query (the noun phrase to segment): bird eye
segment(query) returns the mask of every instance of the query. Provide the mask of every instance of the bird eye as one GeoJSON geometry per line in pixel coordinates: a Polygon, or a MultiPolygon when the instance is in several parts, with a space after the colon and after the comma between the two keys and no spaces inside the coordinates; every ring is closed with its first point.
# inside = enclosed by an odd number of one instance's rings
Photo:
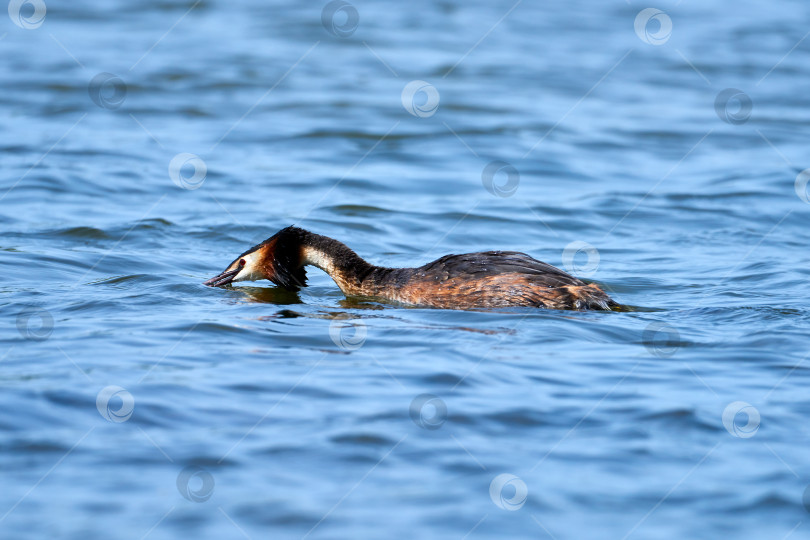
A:
{"type": "Polygon", "coordinates": [[[239,266],[244,266],[246,263],[245,259],[240,259],[239,264],[239,266]]]}

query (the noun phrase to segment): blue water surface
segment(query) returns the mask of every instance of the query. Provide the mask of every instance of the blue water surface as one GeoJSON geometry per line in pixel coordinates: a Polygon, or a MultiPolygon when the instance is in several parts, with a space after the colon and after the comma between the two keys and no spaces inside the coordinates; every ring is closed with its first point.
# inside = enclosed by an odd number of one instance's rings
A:
{"type": "Polygon", "coordinates": [[[554,538],[810,538],[810,427],[808,190],[810,103],[810,49],[806,2],[663,1],[652,6],[632,0],[337,2],[186,0],[105,1],[12,0],[0,21],[0,230],[0,301],[5,322],[0,338],[0,535],[4,538],[554,538]],[[261,281],[217,290],[200,285],[244,250],[292,223],[342,240],[375,265],[414,266],[447,254],[496,249],[523,251],[599,284],[632,312],[571,312],[531,309],[468,311],[410,308],[345,298],[328,276],[312,268],[309,288],[293,294],[261,281]]]}

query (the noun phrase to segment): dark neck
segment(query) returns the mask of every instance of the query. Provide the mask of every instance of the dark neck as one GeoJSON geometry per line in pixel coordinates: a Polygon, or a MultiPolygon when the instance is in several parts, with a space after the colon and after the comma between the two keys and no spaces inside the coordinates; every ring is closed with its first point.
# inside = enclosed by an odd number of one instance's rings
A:
{"type": "MultiPolygon", "coordinates": [[[[289,254],[289,259],[297,259],[297,264],[293,263],[303,274],[303,266],[312,265],[321,269],[331,276],[345,294],[361,294],[363,281],[371,273],[379,268],[364,260],[346,245],[334,239],[294,227],[289,227],[279,233],[277,252],[285,252],[289,254]]],[[[305,273],[301,276],[305,282],[305,273]]]]}

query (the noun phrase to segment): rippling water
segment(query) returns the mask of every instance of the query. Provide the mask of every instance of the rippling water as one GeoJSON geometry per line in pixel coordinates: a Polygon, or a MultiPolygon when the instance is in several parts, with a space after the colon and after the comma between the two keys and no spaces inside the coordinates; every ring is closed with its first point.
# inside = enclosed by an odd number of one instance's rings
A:
{"type": "Polygon", "coordinates": [[[333,3],[188,1],[102,2],[10,2],[12,16],[1,23],[0,208],[3,314],[0,414],[0,529],[6,538],[383,538],[801,538],[810,535],[808,351],[807,125],[810,118],[807,11],[803,2],[662,2],[651,11],[634,1],[333,3]],[[520,250],[602,284],[619,301],[639,308],[623,314],[522,309],[469,312],[397,307],[346,299],[325,274],[311,270],[311,286],[296,295],[262,283],[215,290],[200,285],[246,248],[293,223],[342,240],[377,265],[419,265],[446,253],[494,249],[520,250]]]}

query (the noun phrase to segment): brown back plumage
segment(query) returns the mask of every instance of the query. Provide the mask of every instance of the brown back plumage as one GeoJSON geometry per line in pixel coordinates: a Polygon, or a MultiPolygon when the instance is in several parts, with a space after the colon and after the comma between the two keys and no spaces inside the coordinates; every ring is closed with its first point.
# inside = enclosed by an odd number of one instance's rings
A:
{"type": "Polygon", "coordinates": [[[589,284],[557,268],[519,252],[489,251],[457,255],[448,255],[414,270],[408,284],[400,294],[405,300],[411,303],[432,305],[438,307],[451,307],[462,302],[467,307],[485,307],[528,306],[562,309],[591,309],[608,310],[618,305],[596,285],[589,284]]]}

